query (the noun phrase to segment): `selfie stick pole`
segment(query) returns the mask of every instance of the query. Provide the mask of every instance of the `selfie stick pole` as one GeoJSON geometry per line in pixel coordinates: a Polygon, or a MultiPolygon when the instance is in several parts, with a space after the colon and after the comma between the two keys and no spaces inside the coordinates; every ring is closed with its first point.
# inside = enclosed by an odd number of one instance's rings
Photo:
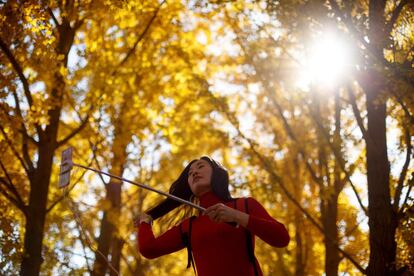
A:
{"type": "Polygon", "coordinates": [[[79,167],[84,169],[108,176],[112,178],[120,180],[131,184],[150,191],[158,193],[171,199],[190,206],[196,209],[204,212],[206,209],[189,201],[183,199],[165,192],[156,189],[144,184],[137,183],[133,181],[124,178],[108,173],[89,167],[79,164],[72,162],[72,154],[73,148],[69,148],[62,152],[62,160],[60,170],[60,175],[59,184],[60,188],[68,186],[70,181],[70,173],[73,166],[79,167]]]}

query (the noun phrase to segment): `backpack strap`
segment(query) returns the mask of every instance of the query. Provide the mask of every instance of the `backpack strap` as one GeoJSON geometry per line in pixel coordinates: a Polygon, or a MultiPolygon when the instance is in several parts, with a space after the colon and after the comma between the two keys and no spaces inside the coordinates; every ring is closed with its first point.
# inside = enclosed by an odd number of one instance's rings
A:
{"type": "Polygon", "coordinates": [[[193,257],[192,252],[191,239],[192,225],[192,221],[197,217],[193,216],[189,218],[189,224],[188,233],[184,232],[182,227],[183,225],[184,224],[180,224],[180,229],[182,242],[183,244],[187,249],[188,259],[187,267],[188,269],[191,265],[192,266],[195,273],[197,276],[196,272],[193,257]]]}
{"type": "MultiPolygon", "coordinates": [[[[254,268],[254,275],[257,276],[259,275],[256,263],[256,259],[255,257],[254,250],[252,242],[252,236],[250,232],[246,229],[245,228],[246,238],[246,245],[248,253],[249,260],[252,264],[254,268]]],[[[248,198],[244,198],[244,203],[245,211],[248,215],[249,214],[248,205],[248,198]]]]}

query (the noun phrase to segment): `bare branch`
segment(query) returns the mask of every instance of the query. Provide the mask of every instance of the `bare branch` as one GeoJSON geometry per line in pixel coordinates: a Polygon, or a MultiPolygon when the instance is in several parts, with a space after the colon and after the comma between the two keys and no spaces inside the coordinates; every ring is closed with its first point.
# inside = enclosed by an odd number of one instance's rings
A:
{"type": "Polygon", "coordinates": [[[19,154],[15,148],[7,135],[6,131],[5,130],[1,124],[0,126],[0,130],[8,145],[13,153],[20,162],[22,166],[26,172],[29,177],[31,175],[31,171],[29,170],[28,166],[23,159],[19,154]]]}
{"type": "MultiPolygon", "coordinates": [[[[29,136],[24,124],[22,116],[20,115],[19,114],[21,114],[18,102],[16,102],[16,106],[17,112],[20,118],[21,122],[21,126],[22,127],[17,130],[22,134],[22,147],[23,157],[26,162],[27,162],[30,171],[34,170],[34,167],[29,155],[28,146],[27,142],[29,141],[33,143],[33,144],[37,146],[39,144],[38,143],[33,137],[29,136]]],[[[3,105],[0,105],[0,107],[4,113],[8,120],[11,125],[15,124],[14,123],[8,112],[4,107],[3,105]]]]}
{"type": "MultiPolygon", "coordinates": [[[[114,76],[117,72],[117,71],[128,59],[135,51],[137,46],[139,43],[144,37],[157,16],[158,13],[161,7],[165,2],[166,4],[166,0],[165,0],[161,2],[155,11],[153,15],[147,24],[144,30],[139,36],[133,46],[128,52],[127,54],[118,65],[118,67],[117,65],[113,71],[112,70],[111,76],[114,76]]],[[[142,24],[138,24],[139,27],[142,24]]]]}
{"type": "MultiPolygon", "coordinates": [[[[27,79],[23,74],[23,70],[6,44],[2,39],[0,36],[0,47],[6,55],[8,58],[23,85],[23,90],[26,97],[28,103],[30,108],[33,104],[33,100],[31,94],[30,88],[29,87],[29,83],[27,79]]],[[[16,102],[16,108],[18,109],[18,113],[21,118],[23,118],[19,104],[19,101],[15,91],[12,93],[14,94],[14,98],[16,102]]],[[[36,130],[38,131],[39,137],[43,132],[41,128],[38,124],[35,124],[36,130]]]]}
{"type": "Polygon", "coordinates": [[[328,144],[334,154],[335,157],[342,171],[344,172],[347,182],[349,182],[353,191],[357,198],[357,200],[362,210],[364,211],[365,215],[368,215],[368,211],[366,207],[363,205],[362,200],[356,188],[351,179],[351,176],[345,167],[344,161],[342,156],[335,147],[332,143],[329,138],[329,134],[327,132],[321,124],[317,119],[311,110],[310,111],[312,120],[321,132],[325,138],[326,143],[328,144]]]}
{"type": "Polygon", "coordinates": [[[410,124],[414,125],[414,116],[411,114],[406,105],[398,94],[391,90],[392,93],[395,97],[397,101],[400,105],[408,119],[410,124]]]}
{"type": "Polygon", "coordinates": [[[398,78],[402,80],[408,84],[414,87],[414,79],[404,73],[400,68],[395,66],[395,65],[384,58],[384,56],[378,55],[371,45],[365,39],[363,34],[357,29],[353,23],[350,15],[343,12],[340,8],[335,0],[328,0],[331,6],[334,13],[341,18],[345,25],[350,31],[354,39],[363,45],[367,49],[366,54],[373,58],[384,66],[389,69],[393,76],[398,78]]]}
{"type": "Polygon", "coordinates": [[[394,204],[393,208],[395,212],[397,212],[399,208],[399,204],[402,190],[403,186],[407,173],[408,168],[409,166],[412,149],[411,138],[410,132],[408,127],[406,127],[404,132],[405,136],[405,142],[407,146],[406,157],[402,170],[400,174],[395,194],[394,199],[394,204]]]}
{"type": "MultiPolygon", "coordinates": [[[[93,159],[95,162],[98,169],[98,170],[102,171],[102,166],[100,164],[99,160],[97,158],[96,154],[96,150],[92,142],[88,139],[88,141],[92,149],[93,153],[93,159]]],[[[98,174],[99,177],[104,185],[107,185],[108,184],[104,179],[102,175],[103,174],[98,174]]],[[[101,142],[103,141],[102,139],[101,142]]]]}
{"type": "Polygon", "coordinates": [[[83,18],[75,22],[73,30],[74,29],[76,31],[82,26],[85,21],[85,18],[83,18]]]}
{"type": "Polygon", "coordinates": [[[353,21],[352,20],[352,16],[342,10],[341,9],[336,1],[337,0],[329,0],[329,2],[334,13],[341,18],[341,19],[345,24],[346,26],[355,37],[356,35],[356,39],[364,45],[368,50],[372,47],[365,41],[364,36],[355,26],[353,21]]]}
{"type": "Polygon", "coordinates": [[[34,140],[33,138],[29,136],[27,130],[25,126],[23,117],[20,106],[19,100],[16,91],[13,91],[13,95],[15,102],[17,113],[20,118],[21,122],[21,126],[20,130],[22,133],[22,147],[23,157],[27,164],[29,168],[29,171],[34,171],[34,166],[30,157],[28,147],[28,142],[27,144],[28,137],[32,138],[32,140],[34,140]]]}
{"type": "Polygon", "coordinates": [[[13,184],[9,180],[2,177],[0,177],[0,193],[2,194],[26,216],[27,216],[27,213],[26,206],[22,200],[19,193],[16,190],[13,184]],[[8,193],[7,190],[12,193],[13,194],[8,193]],[[6,190],[2,188],[5,186],[6,190]]]}
{"type": "Polygon", "coordinates": [[[398,217],[400,217],[404,210],[407,205],[408,199],[410,198],[410,194],[412,189],[414,185],[414,171],[411,175],[411,177],[408,181],[408,190],[407,190],[405,198],[403,203],[398,213],[398,217]]]}
{"type": "Polygon", "coordinates": [[[49,13],[52,19],[56,26],[57,27],[61,26],[60,25],[59,21],[58,21],[53,12],[51,8],[49,7],[48,6],[47,10],[49,13]]]}
{"type": "Polygon", "coordinates": [[[352,107],[352,109],[358,125],[360,129],[364,139],[366,142],[367,144],[369,141],[369,136],[367,131],[364,125],[363,120],[361,116],[361,114],[356,103],[356,99],[354,94],[350,85],[348,85],[348,89],[347,90],[349,98],[350,103],[352,107]]]}
{"type": "Polygon", "coordinates": [[[14,184],[3,163],[0,158],[0,166],[2,169],[7,179],[7,183],[5,183],[7,187],[16,197],[19,202],[22,206],[25,206],[25,204],[21,196],[17,190],[14,184]]]}
{"type": "Polygon", "coordinates": [[[79,216],[79,211],[76,206],[74,202],[68,197],[67,198],[68,206],[72,213],[81,235],[83,235],[85,241],[87,246],[95,253],[100,255],[105,261],[110,269],[118,275],[119,275],[119,273],[111,264],[108,259],[104,256],[102,252],[97,249],[94,249],[94,247],[91,239],[88,234],[83,227],[80,215],[79,216]]]}
{"type": "Polygon", "coordinates": [[[74,130],[66,137],[62,139],[63,140],[57,142],[57,144],[56,148],[58,148],[65,144],[72,138],[81,131],[85,128],[89,120],[90,114],[87,114],[86,118],[83,119],[78,127],[74,130]]]}
{"type": "Polygon", "coordinates": [[[6,44],[0,36],[0,47],[6,55],[8,58],[14,69],[18,75],[23,85],[24,91],[25,94],[30,107],[32,106],[33,102],[33,101],[30,90],[28,81],[26,77],[24,76],[23,71],[21,67],[6,44]]]}
{"type": "Polygon", "coordinates": [[[1,194],[16,207],[20,210],[25,214],[25,210],[24,206],[22,206],[16,198],[10,194],[4,189],[3,190],[3,186],[6,186],[6,181],[4,178],[0,177],[0,193],[1,194]]]}
{"type": "MultiPolygon", "coordinates": [[[[282,108],[277,101],[274,96],[274,93],[270,93],[270,88],[265,80],[261,80],[261,82],[265,85],[267,93],[273,104],[276,108],[278,115],[281,119],[283,123],[284,128],[289,137],[290,137],[298,148],[299,153],[302,157],[305,162],[305,165],[310,174],[312,178],[319,187],[321,189],[323,189],[323,185],[322,178],[317,175],[317,174],[308,160],[308,157],[296,136],[288,121],[283,113],[283,109],[282,108]]],[[[274,133],[276,133],[275,130],[274,133]]]]}

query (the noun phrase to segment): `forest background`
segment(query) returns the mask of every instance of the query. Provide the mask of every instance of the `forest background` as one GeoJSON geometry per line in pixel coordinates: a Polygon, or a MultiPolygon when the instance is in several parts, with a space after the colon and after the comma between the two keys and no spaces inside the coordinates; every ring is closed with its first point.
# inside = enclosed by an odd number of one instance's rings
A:
{"type": "MultiPolygon", "coordinates": [[[[136,1],[132,0],[118,1],[11,1],[0,1],[0,269],[3,275],[55,275],[92,273],[96,275],[192,275],[194,271],[185,269],[187,259],[185,250],[153,260],[142,258],[137,251],[133,219],[160,200],[160,196],[127,184],[78,169],[73,170],[70,188],[61,191],[58,186],[60,154],[66,147],[73,146],[75,161],[166,191],[189,160],[208,154],[229,168],[232,196],[252,196],[261,202],[271,214],[288,228],[292,240],[287,248],[277,249],[257,240],[256,254],[265,275],[386,275],[414,271],[414,170],[412,165],[414,120],[414,3],[408,0],[214,1],[136,1]]],[[[155,222],[155,233],[164,232],[169,224],[155,222]]]]}

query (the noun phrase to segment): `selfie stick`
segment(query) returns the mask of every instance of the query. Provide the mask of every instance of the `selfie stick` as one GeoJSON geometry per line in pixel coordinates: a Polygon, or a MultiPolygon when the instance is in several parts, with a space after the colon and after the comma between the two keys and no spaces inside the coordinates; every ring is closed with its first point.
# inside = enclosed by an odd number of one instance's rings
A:
{"type": "Polygon", "coordinates": [[[179,202],[190,206],[196,209],[204,212],[206,209],[189,201],[183,199],[165,192],[156,189],[144,184],[137,183],[133,181],[108,173],[75,163],[72,160],[72,154],[74,148],[70,147],[62,152],[62,157],[60,169],[59,182],[59,187],[63,188],[68,186],[70,182],[70,173],[73,167],[75,166],[101,174],[109,176],[109,177],[123,181],[139,187],[162,195],[179,202]]]}

